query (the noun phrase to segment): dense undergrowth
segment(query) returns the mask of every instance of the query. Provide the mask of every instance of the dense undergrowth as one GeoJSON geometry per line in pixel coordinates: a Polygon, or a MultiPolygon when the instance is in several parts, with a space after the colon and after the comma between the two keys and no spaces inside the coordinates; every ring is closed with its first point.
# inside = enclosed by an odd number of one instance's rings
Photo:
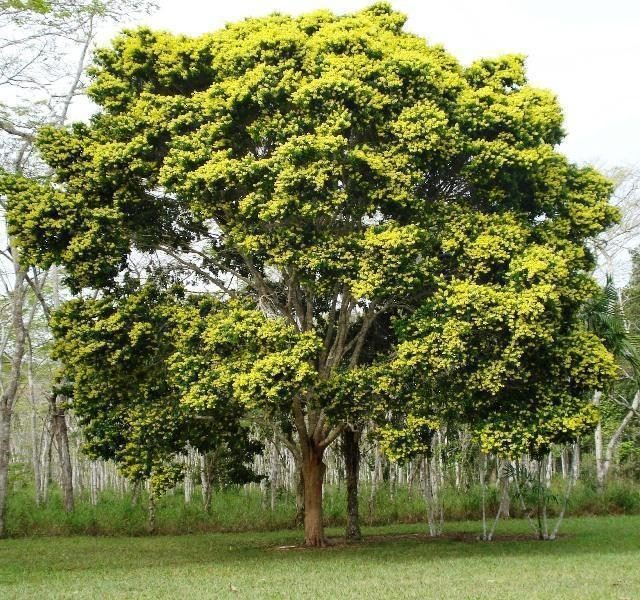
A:
{"type": "MultiPolygon", "coordinates": [[[[14,537],[46,535],[148,535],[147,500],[143,492],[135,501],[130,493],[103,492],[94,506],[86,494],[78,495],[75,512],[67,514],[63,511],[61,495],[56,488],[52,488],[47,503],[38,507],[28,486],[13,490],[8,499],[7,514],[7,536],[14,537]]],[[[199,489],[195,490],[192,501],[186,505],[181,489],[166,495],[158,503],[156,532],[160,534],[182,534],[200,532],[270,531],[295,527],[295,497],[284,491],[279,494],[274,511],[270,510],[267,499],[259,489],[231,487],[215,491],[209,514],[203,508],[199,489]]],[[[418,523],[426,521],[426,506],[420,491],[403,488],[393,490],[383,485],[373,497],[365,486],[360,492],[360,512],[363,525],[383,525],[399,523],[418,523]]],[[[640,514],[640,485],[623,481],[612,481],[602,493],[587,483],[578,483],[569,500],[568,515],[575,516],[621,514],[640,514]]],[[[444,493],[445,521],[476,520],[481,514],[481,488],[477,486],[464,490],[446,489],[444,493]]],[[[345,524],[346,491],[344,487],[327,486],[324,499],[325,520],[328,526],[341,526],[345,524]]],[[[494,485],[487,489],[487,516],[495,515],[498,505],[498,492],[494,485]]],[[[514,498],[511,504],[511,518],[523,516],[514,498]]],[[[550,515],[557,511],[557,505],[551,504],[550,515]]],[[[561,482],[557,482],[560,495],[561,482]]]]}

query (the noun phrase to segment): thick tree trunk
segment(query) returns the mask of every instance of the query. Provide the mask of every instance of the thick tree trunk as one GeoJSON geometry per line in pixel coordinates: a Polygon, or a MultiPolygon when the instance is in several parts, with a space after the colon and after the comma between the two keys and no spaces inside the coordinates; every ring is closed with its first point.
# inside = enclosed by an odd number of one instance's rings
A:
{"type": "Polygon", "coordinates": [[[322,501],[323,481],[326,467],[323,461],[323,452],[311,447],[303,460],[304,502],[304,521],[305,545],[315,547],[325,547],[328,543],[324,533],[322,501]]]}
{"type": "Polygon", "coordinates": [[[54,397],[51,399],[52,409],[52,421],[57,448],[61,474],[61,486],[63,494],[64,510],[71,513],[74,509],[73,472],[69,448],[68,433],[65,410],[59,404],[59,398],[54,397]]]}
{"type": "Polygon", "coordinates": [[[346,429],[343,433],[343,453],[345,464],[347,491],[347,519],[345,535],[346,539],[352,541],[362,540],[359,520],[358,499],[358,487],[360,456],[360,450],[359,446],[360,434],[350,429],[346,429]]]}

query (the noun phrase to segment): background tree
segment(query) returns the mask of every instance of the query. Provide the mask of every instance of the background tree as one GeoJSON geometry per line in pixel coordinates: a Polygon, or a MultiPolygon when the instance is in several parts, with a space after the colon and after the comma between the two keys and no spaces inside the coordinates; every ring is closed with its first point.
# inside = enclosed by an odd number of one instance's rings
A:
{"type": "Polygon", "coordinates": [[[605,482],[620,444],[623,440],[628,427],[638,420],[640,405],[640,393],[638,389],[638,380],[640,364],[638,328],[638,261],[636,253],[632,252],[632,273],[627,286],[620,290],[615,287],[612,278],[608,276],[606,283],[601,292],[585,309],[585,316],[590,327],[603,341],[617,359],[618,367],[618,376],[615,384],[594,400],[599,407],[602,414],[595,432],[595,447],[596,479],[600,491],[604,490],[605,482]]]}
{"type": "MultiPolygon", "coordinates": [[[[11,365],[3,374],[3,393],[0,403],[0,536],[4,528],[4,509],[7,485],[12,419],[19,393],[24,357],[33,355],[29,329],[38,312],[48,318],[50,307],[45,304],[57,301],[57,270],[49,273],[23,263],[11,235],[7,236],[5,220],[6,205],[4,192],[12,188],[11,180],[14,175],[39,178],[46,177],[49,171],[39,159],[33,144],[37,128],[44,124],[64,125],[75,98],[83,91],[83,76],[97,32],[105,24],[149,7],[148,3],[125,0],[108,2],[76,0],[49,1],[9,0],[0,2],[0,120],[0,180],[0,207],[2,211],[2,237],[5,241],[1,259],[5,276],[3,293],[11,305],[5,348],[10,356],[11,365]],[[45,301],[46,279],[53,280],[54,295],[45,301]],[[25,302],[34,297],[41,306],[25,313],[25,302]]],[[[64,399],[49,394],[51,428],[56,438],[65,490],[65,508],[73,509],[73,494],[64,399]]]]}

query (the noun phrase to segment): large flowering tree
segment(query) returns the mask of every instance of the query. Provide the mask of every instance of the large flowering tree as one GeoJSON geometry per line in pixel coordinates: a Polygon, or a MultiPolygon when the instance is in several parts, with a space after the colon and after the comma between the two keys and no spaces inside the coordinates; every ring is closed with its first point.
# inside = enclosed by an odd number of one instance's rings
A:
{"type": "MultiPolygon", "coordinates": [[[[41,131],[38,147],[55,173],[55,186],[46,189],[15,179],[8,184],[13,232],[30,261],[64,264],[70,286],[113,295],[124,277],[148,277],[141,259],[200,280],[194,291],[217,300],[205,310],[190,304],[191,315],[175,325],[167,375],[183,406],[196,415],[209,415],[224,403],[243,406],[245,418],[273,422],[303,468],[306,544],[323,545],[322,507],[323,453],[348,424],[390,402],[419,414],[450,401],[470,414],[490,417],[484,432],[498,440],[501,409],[539,415],[537,404],[573,406],[606,378],[610,360],[596,338],[582,330],[574,313],[595,288],[586,274],[593,264],[584,242],[607,226],[616,215],[608,205],[609,183],[594,171],[571,165],[555,148],[563,137],[561,112],[553,94],[527,85],[522,56],[512,55],[462,66],[442,48],[403,31],[404,16],[382,3],[346,17],[322,11],[294,18],[278,15],[231,24],[221,31],[193,38],[142,29],[125,32],[96,56],[90,95],[100,108],[89,123],[41,131]],[[539,396],[537,386],[542,372],[555,383],[539,396]]],[[[72,382],[78,395],[87,382],[78,375],[72,382]]],[[[105,410],[108,398],[100,397],[91,410],[105,410]]]]}

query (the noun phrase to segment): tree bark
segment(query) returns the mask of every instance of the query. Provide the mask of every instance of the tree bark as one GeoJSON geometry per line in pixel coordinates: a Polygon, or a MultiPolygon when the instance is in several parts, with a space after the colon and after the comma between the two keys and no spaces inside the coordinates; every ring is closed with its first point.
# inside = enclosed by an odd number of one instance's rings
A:
{"type": "Polygon", "coordinates": [[[343,453],[345,464],[347,491],[347,519],[345,535],[346,539],[350,541],[357,541],[362,539],[359,520],[358,497],[358,492],[360,457],[360,433],[348,428],[343,433],[343,453]]]}
{"type": "Polygon", "coordinates": [[[322,498],[323,483],[326,467],[323,461],[323,451],[312,447],[305,454],[303,461],[304,503],[304,523],[305,545],[315,547],[326,547],[328,542],[324,532],[322,498]]]}

